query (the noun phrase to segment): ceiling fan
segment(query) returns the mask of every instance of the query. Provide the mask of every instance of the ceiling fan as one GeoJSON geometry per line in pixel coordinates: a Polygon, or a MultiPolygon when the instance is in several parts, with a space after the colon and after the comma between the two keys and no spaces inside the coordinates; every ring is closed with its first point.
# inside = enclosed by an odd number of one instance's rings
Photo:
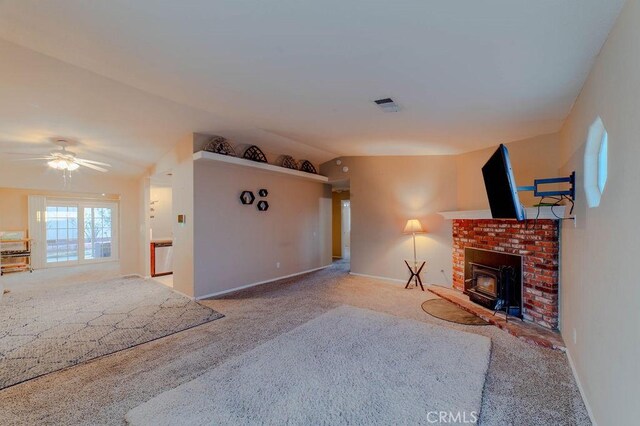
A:
{"type": "Polygon", "coordinates": [[[47,165],[51,168],[65,172],[65,175],[70,172],[77,170],[81,166],[105,173],[109,170],[104,167],[111,167],[111,165],[107,163],[78,158],[74,152],[67,150],[67,147],[70,145],[68,141],[64,140],[56,140],[55,144],[61,147],[60,149],[50,152],[49,155],[43,156],[40,154],[21,154],[19,155],[32,156],[27,158],[14,159],[14,161],[32,161],[43,160],[47,161],[47,165]]]}

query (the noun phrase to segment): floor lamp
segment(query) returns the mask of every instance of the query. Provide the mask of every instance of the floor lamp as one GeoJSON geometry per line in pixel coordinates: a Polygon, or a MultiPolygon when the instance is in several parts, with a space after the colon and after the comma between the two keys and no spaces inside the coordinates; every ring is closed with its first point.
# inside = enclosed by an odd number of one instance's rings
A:
{"type": "Polygon", "coordinates": [[[418,219],[409,219],[406,224],[403,233],[408,234],[412,234],[413,242],[413,258],[414,256],[413,270],[412,274],[415,278],[416,286],[418,285],[418,281],[417,270],[418,266],[416,250],[416,237],[415,239],[417,233],[424,233],[426,232],[418,219]]]}

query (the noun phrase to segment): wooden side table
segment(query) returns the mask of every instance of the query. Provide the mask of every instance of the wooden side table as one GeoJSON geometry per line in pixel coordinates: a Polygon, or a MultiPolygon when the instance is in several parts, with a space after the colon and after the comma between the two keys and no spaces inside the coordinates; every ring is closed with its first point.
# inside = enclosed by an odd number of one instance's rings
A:
{"type": "Polygon", "coordinates": [[[404,260],[405,263],[411,274],[411,275],[405,287],[405,289],[409,288],[410,282],[411,284],[412,279],[415,279],[415,284],[416,288],[419,285],[423,292],[424,290],[423,284],[420,276],[420,274],[427,261],[415,261],[417,262],[412,261],[404,260]],[[413,268],[410,263],[410,261],[413,265],[413,268]]]}

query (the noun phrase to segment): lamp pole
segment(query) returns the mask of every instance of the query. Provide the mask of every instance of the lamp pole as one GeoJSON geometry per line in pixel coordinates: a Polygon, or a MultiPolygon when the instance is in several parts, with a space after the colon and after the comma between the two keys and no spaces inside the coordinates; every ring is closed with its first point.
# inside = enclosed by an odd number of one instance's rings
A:
{"type": "Polygon", "coordinates": [[[415,232],[412,233],[413,239],[413,243],[414,261],[414,267],[417,267],[417,263],[416,246],[416,242],[415,238],[416,234],[415,232]]]}

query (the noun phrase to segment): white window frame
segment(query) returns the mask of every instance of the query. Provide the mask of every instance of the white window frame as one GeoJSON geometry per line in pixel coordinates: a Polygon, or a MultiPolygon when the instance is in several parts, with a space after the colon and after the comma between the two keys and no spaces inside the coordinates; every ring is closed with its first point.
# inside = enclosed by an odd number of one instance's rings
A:
{"type": "Polygon", "coordinates": [[[50,198],[47,197],[45,204],[45,220],[43,221],[45,240],[45,244],[43,265],[47,268],[56,267],[100,263],[119,261],[119,203],[116,201],[97,201],[82,199],[50,198]],[[72,206],[77,208],[78,214],[77,218],[78,230],[78,260],[57,262],[47,262],[46,255],[46,208],[52,206],[72,206]],[[111,256],[94,259],[85,259],[84,246],[85,241],[84,232],[84,208],[112,208],[111,223],[111,256]]]}
{"type": "Polygon", "coordinates": [[[608,133],[601,118],[597,117],[590,127],[589,130],[585,147],[584,162],[584,187],[588,208],[594,208],[599,206],[606,185],[608,170],[607,164],[608,160],[608,133]]]}

